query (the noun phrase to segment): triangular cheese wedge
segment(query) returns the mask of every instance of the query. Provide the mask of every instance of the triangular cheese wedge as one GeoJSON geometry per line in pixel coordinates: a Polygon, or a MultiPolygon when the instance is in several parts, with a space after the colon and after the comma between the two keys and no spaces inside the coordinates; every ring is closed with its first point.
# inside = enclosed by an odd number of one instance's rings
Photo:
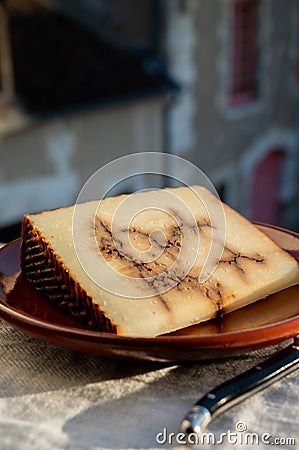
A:
{"type": "Polygon", "coordinates": [[[219,200],[203,187],[195,186],[141,192],[130,196],[124,195],[39,213],[25,216],[23,221],[21,263],[23,274],[29,283],[71,314],[77,316],[92,328],[124,335],[141,336],[154,336],[166,333],[211,319],[239,308],[299,282],[299,266],[297,261],[246,219],[219,200]]]}

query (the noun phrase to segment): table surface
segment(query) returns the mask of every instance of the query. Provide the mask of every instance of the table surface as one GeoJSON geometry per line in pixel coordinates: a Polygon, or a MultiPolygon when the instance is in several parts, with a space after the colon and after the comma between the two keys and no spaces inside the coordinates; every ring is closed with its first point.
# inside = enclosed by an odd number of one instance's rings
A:
{"type": "MultiPolygon", "coordinates": [[[[107,359],[75,352],[51,345],[26,335],[0,320],[0,450],[40,450],[153,449],[178,447],[179,434],[179,424],[189,407],[199,398],[212,388],[258,363],[289,343],[241,355],[230,359],[178,364],[107,359]]],[[[298,373],[294,372],[265,390],[251,397],[218,417],[208,426],[204,444],[197,447],[202,449],[267,448],[273,443],[272,448],[299,448],[299,382],[298,373]]]]}

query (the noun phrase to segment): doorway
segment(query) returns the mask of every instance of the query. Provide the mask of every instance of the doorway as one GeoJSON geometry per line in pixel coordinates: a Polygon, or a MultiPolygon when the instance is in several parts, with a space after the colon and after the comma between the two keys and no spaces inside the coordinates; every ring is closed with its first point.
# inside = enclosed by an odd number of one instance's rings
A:
{"type": "Polygon", "coordinates": [[[283,169],[285,155],[283,149],[278,148],[270,151],[257,163],[252,173],[252,178],[249,201],[250,205],[250,219],[261,222],[277,225],[281,224],[281,215],[280,211],[281,205],[281,193],[283,169]]]}

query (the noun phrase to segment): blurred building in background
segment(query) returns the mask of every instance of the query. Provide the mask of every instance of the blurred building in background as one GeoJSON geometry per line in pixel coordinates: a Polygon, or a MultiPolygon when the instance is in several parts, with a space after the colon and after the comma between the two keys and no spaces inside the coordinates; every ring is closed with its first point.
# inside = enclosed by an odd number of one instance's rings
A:
{"type": "Polygon", "coordinates": [[[299,149],[299,0],[210,0],[190,1],[179,2],[168,2],[167,50],[173,75],[185,87],[170,115],[170,134],[172,138],[172,151],[182,155],[198,164],[212,179],[222,198],[231,205],[252,219],[298,229],[299,149]]]}
{"type": "MultiPolygon", "coordinates": [[[[21,214],[73,203],[85,180],[107,162],[130,153],[149,151],[166,152],[180,156],[194,163],[205,172],[214,183],[222,199],[252,219],[299,230],[299,0],[169,0],[1,0],[0,5],[0,208],[0,240],[10,239],[6,232],[21,221],[21,214]]],[[[125,189],[132,191],[136,187],[131,180],[125,189]]]]}

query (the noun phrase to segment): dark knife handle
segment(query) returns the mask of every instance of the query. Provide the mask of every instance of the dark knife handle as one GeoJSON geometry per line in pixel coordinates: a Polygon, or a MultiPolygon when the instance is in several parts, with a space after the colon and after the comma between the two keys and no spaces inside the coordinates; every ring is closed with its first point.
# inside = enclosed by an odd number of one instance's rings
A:
{"type": "Polygon", "coordinates": [[[220,414],[254,393],[263,389],[284,376],[299,368],[299,338],[296,338],[294,343],[258,365],[220,385],[205,395],[196,403],[193,406],[185,417],[181,424],[182,431],[187,434],[194,433],[200,434],[211,420],[220,414]]]}

